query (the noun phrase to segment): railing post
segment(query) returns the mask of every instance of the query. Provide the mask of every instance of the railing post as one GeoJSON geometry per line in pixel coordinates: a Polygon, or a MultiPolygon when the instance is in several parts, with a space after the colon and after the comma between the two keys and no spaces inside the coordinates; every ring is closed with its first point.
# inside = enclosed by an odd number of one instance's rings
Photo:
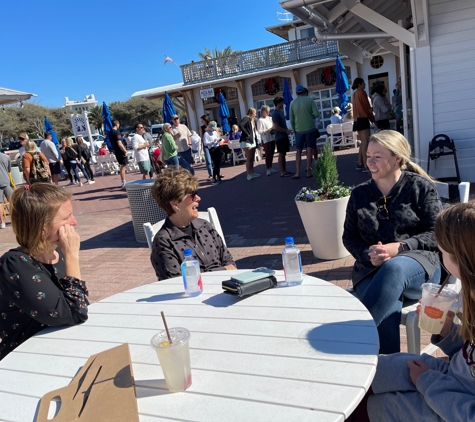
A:
{"type": "Polygon", "coordinates": [[[270,67],[270,60],[269,51],[269,47],[267,46],[265,51],[266,63],[266,67],[270,67]]]}

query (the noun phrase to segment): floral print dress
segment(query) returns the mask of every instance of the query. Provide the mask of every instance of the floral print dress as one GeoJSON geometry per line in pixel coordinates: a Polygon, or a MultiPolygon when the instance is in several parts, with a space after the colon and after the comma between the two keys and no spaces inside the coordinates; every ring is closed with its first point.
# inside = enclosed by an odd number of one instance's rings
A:
{"type": "Polygon", "coordinates": [[[64,256],[58,247],[59,261],[55,264],[45,264],[38,261],[32,256],[17,249],[13,249],[4,254],[0,259],[0,360],[26,340],[47,326],[75,325],[87,321],[87,312],[89,303],[87,298],[88,292],[84,281],[66,275],[64,256]]]}

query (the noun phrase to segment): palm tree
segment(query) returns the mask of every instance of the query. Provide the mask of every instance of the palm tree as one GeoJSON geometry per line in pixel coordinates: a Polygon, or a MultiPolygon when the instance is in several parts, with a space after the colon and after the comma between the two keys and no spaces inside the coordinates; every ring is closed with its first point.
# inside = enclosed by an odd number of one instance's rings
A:
{"type": "Polygon", "coordinates": [[[91,123],[98,128],[99,131],[101,131],[103,123],[102,108],[101,106],[95,106],[89,111],[88,116],[89,122],[91,123]]]}
{"type": "Polygon", "coordinates": [[[205,60],[211,58],[218,58],[227,56],[241,52],[238,50],[233,50],[231,46],[228,46],[222,50],[219,50],[217,46],[214,46],[216,47],[212,50],[211,50],[206,47],[204,48],[204,52],[200,52],[198,53],[201,59],[205,60]]]}

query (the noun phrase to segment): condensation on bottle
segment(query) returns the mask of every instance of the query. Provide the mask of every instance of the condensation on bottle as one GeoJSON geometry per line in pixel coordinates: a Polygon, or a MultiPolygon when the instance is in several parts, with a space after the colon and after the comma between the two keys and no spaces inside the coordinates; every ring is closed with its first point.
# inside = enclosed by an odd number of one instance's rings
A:
{"type": "Polygon", "coordinates": [[[300,285],[302,282],[302,267],[300,251],[294,244],[294,240],[293,237],[287,237],[285,240],[286,246],[283,251],[282,254],[283,267],[285,275],[285,283],[287,286],[300,285]]]}
{"type": "Polygon", "coordinates": [[[193,258],[192,251],[191,249],[184,249],[184,255],[185,259],[181,265],[181,269],[183,280],[185,292],[186,296],[196,296],[202,293],[203,287],[199,261],[193,258]]]}

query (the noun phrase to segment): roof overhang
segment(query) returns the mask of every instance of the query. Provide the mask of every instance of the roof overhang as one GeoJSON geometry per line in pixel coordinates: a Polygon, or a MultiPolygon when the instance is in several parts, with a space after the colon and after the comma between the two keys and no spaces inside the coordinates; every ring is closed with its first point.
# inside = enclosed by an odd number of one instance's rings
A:
{"type": "Polygon", "coordinates": [[[36,97],[36,95],[34,94],[18,91],[6,88],[0,87],[0,105],[4,105],[9,104],[20,102],[28,100],[32,97],[36,97]]]}

